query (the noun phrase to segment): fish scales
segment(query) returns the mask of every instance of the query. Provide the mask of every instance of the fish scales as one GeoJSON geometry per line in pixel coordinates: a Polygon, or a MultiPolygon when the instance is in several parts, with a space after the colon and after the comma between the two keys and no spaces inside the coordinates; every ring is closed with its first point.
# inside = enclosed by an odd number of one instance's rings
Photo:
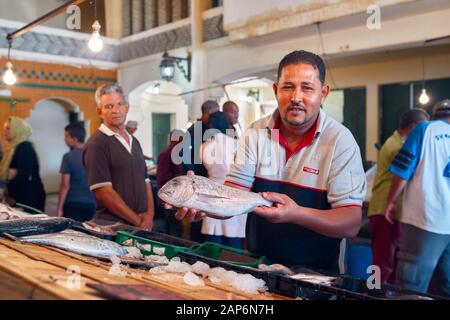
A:
{"type": "Polygon", "coordinates": [[[272,202],[265,200],[260,194],[231,187],[223,185],[202,176],[179,176],[169,181],[159,190],[158,195],[161,200],[176,207],[184,207],[196,209],[206,212],[207,215],[216,218],[227,218],[238,215],[249,213],[259,206],[272,206],[272,202]]]}
{"type": "Polygon", "coordinates": [[[16,219],[0,221],[0,234],[6,233],[17,237],[52,233],[59,232],[68,228],[72,226],[73,220],[66,218],[19,218],[21,219],[16,219]]]}
{"type": "Polygon", "coordinates": [[[120,257],[126,255],[127,251],[123,247],[116,243],[111,241],[102,239],[79,232],[71,230],[67,230],[62,232],[49,234],[44,234],[33,236],[29,236],[20,238],[21,242],[37,244],[49,246],[84,255],[95,257],[109,257],[113,255],[120,257]]]}

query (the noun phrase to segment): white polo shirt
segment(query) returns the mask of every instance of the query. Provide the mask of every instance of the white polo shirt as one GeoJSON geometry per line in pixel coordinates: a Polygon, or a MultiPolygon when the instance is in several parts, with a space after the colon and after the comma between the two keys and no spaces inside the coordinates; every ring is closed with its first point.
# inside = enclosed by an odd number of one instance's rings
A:
{"type": "MultiPolygon", "coordinates": [[[[271,191],[286,194],[301,206],[324,210],[347,206],[362,206],[366,190],[366,181],[359,148],[350,131],[342,125],[328,116],[321,110],[314,126],[302,137],[303,143],[297,150],[291,150],[278,130],[280,121],[278,109],[272,114],[253,123],[240,139],[235,160],[226,179],[227,182],[248,188],[255,192],[271,191]]],[[[249,214],[247,221],[247,240],[249,251],[266,256],[274,263],[281,263],[287,265],[299,265],[337,272],[340,239],[326,237],[296,224],[274,224],[257,215],[249,214]]]]}

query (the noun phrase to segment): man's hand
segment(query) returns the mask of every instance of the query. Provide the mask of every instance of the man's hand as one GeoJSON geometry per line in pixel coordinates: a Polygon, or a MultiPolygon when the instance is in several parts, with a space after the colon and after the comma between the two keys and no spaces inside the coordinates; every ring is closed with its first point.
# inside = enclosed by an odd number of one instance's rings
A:
{"type": "Polygon", "coordinates": [[[392,202],[387,204],[384,215],[386,219],[389,223],[394,224],[394,218],[395,214],[397,211],[397,207],[396,203],[392,202]]]}
{"type": "MultiPolygon", "coordinates": [[[[173,206],[169,204],[165,204],[165,209],[170,210],[177,210],[175,214],[175,218],[178,220],[182,220],[185,219],[190,222],[196,222],[201,221],[205,216],[206,218],[206,213],[195,209],[191,209],[184,207],[180,208],[176,208],[173,206]]],[[[195,175],[193,171],[189,170],[187,173],[188,176],[193,176],[195,175]]]]}
{"type": "Polygon", "coordinates": [[[140,224],[137,227],[147,231],[151,231],[153,227],[153,220],[151,216],[150,216],[146,213],[141,213],[143,214],[139,214],[139,216],[141,220],[140,224]]]}
{"type": "Polygon", "coordinates": [[[293,214],[301,208],[288,196],[284,194],[277,193],[271,192],[263,192],[262,195],[266,200],[274,202],[276,204],[272,207],[267,207],[263,206],[257,207],[253,212],[265,218],[270,222],[275,223],[290,223],[293,214]]]}

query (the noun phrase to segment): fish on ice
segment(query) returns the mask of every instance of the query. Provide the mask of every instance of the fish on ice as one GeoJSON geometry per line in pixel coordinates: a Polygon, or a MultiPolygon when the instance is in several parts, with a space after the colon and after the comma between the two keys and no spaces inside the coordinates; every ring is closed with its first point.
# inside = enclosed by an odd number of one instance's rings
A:
{"type": "Polygon", "coordinates": [[[272,207],[272,202],[265,200],[260,194],[231,187],[216,182],[201,176],[179,176],[169,181],[159,190],[158,195],[161,200],[176,207],[184,207],[191,208],[203,211],[210,217],[221,219],[228,218],[238,215],[249,213],[259,206],[263,206],[272,207]]]}

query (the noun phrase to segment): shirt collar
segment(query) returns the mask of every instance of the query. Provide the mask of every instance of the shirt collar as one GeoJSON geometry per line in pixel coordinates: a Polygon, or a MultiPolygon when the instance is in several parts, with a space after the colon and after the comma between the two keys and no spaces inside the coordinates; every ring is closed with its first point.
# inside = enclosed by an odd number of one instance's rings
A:
{"type": "MultiPolygon", "coordinates": [[[[119,134],[113,131],[109,128],[108,128],[103,122],[99,128],[99,130],[103,133],[108,136],[117,136],[122,137],[119,134]]],[[[125,133],[129,138],[131,142],[132,139],[132,135],[130,135],[125,129],[125,133]]]]}

